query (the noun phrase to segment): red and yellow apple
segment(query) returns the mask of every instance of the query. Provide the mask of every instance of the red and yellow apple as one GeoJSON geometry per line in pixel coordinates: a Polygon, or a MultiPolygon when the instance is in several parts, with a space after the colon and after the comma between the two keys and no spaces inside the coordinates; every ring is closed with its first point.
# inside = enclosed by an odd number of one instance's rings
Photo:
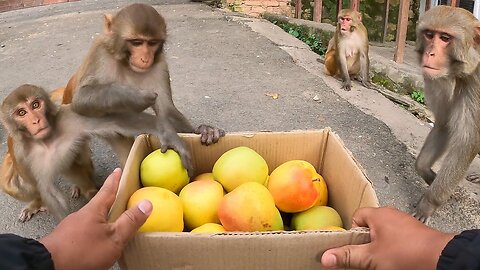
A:
{"type": "Polygon", "coordinates": [[[180,191],[179,196],[183,206],[183,215],[186,227],[189,230],[200,226],[206,223],[220,223],[220,221],[217,214],[220,203],[225,193],[221,184],[214,180],[198,180],[188,184],[180,191]]]}
{"type": "Polygon", "coordinates": [[[272,196],[264,185],[256,182],[247,182],[239,186],[229,193],[224,196],[218,210],[218,216],[224,228],[228,231],[269,231],[283,229],[283,224],[279,213],[275,206],[272,196]]]}
{"type": "Polygon", "coordinates": [[[318,178],[317,173],[313,165],[306,161],[300,160],[290,160],[280,165],[272,171],[268,179],[268,184],[267,186],[274,199],[275,203],[279,210],[289,213],[294,213],[306,210],[315,205],[319,196],[319,192],[314,183],[318,178]]]}

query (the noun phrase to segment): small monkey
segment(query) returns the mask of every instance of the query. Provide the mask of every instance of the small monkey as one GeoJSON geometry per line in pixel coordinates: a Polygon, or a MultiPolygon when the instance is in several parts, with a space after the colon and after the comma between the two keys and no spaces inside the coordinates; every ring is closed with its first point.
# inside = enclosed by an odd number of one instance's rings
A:
{"type": "Polygon", "coordinates": [[[474,158],[480,151],[480,23],[473,15],[465,9],[447,6],[436,6],[425,13],[417,25],[417,36],[416,47],[425,83],[425,98],[427,105],[434,115],[435,119],[434,125],[427,137],[416,161],[416,170],[430,187],[422,196],[415,209],[414,216],[426,224],[437,208],[447,201],[465,174],[474,158]],[[443,154],[446,158],[437,174],[432,170],[432,166],[443,154]]]}
{"type": "Polygon", "coordinates": [[[64,105],[59,108],[52,102],[47,92],[42,88],[27,84],[19,87],[12,91],[4,100],[1,106],[1,120],[9,133],[8,146],[11,152],[7,153],[0,168],[0,186],[6,193],[19,200],[29,202],[20,215],[21,222],[30,219],[33,214],[47,208],[59,221],[69,213],[67,202],[62,194],[56,187],[54,183],[60,176],[64,176],[73,182],[87,198],[91,198],[97,192],[97,188],[88,173],[75,165],[78,161],[78,154],[84,151],[84,145],[90,139],[91,135],[108,136],[114,134],[133,136],[142,133],[162,134],[162,127],[155,125],[155,116],[147,113],[122,113],[100,117],[85,117],[72,111],[70,105],[64,105]]]}
{"type": "Polygon", "coordinates": [[[333,37],[329,42],[325,56],[325,73],[330,76],[335,76],[339,75],[342,80],[342,88],[347,91],[351,91],[351,80],[350,76],[355,76],[360,75],[362,85],[371,88],[369,81],[369,58],[368,53],[369,49],[367,29],[363,26],[361,13],[357,11],[349,9],[342,9],[338,15],[338,20],[336,30],[333,37]]]}

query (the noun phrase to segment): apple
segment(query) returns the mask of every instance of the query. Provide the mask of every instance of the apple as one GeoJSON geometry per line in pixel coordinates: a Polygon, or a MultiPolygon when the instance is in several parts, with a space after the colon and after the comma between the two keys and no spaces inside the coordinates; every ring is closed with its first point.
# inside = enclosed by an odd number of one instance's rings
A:
{"type": "Polygon", "coordinates": [[[198,180],[188,184],[180,191],[179,196],[183,206],[183,213],[185,224],[187,229],[192,229],[200,226],[206,223],[220,223],[217,213],[220,202],[222,200],[225,193],[221,184],[214,180],[198,180]]]}
{"type": "Polygon", "coordinates": [[[215,180],[213,176],[213,173],[209,172],[207,173],[203,173],[198,175],[191,180],[191,182],[195,181],[204,180],[215,180]]]}
{"type": "Polygon", "coordinates": [[[152,203],[153,208],[151,214],[143,225],[139,229],[140,232],[182,232],[184,228],[183,213],[182,203],[178,196],[171,191],[164,188],[156,187],[143,187],[134,192],[127,203],[127,209],[131,208],[138,204],[141,200],[146,199],[152,203]]]}
{"type": "Polygon", "coordinates": [[[224,228],[228,231],[244,231],[248,232],[257,231],[269,231],[283,229],[283,224],[279,213],[275,206],[272,196],[264,185],[256,182],[246,182],[225,195],[220,204],[218,211],[218,216],[224,228]]]}
{"type": "Polygon", "coordinates": [[[319,195],[314,205],[319,206],[323,206],[327,205],[328,201],[328,191],[326,183],[324,179],[320,174],[316,173],[316,176],[314,180],[313,181],[314,185],[317,190],[319,194],[319,195]]]}
{"type": "Polygon", "coordinates": [[[143,159],[140,166],[140,177],[142,185],[146,187],[152,186],[165,188],[177,194],[189,181],[189,177],[186,169],[183,167],[181,159],[178,153],[170,149],[163,153],[159,149],[152,152],[143,159]]]}
{"type": "Polygon", "coordinates": [[[221,225],[216,223],[206,223],[202,225],[192,230],[191,229],[191,233],[209,233],[222,232],[226,232],[225,228],[221,225]]]}
{"type": "Polygon", "coordinates": [[[252,149],[247,147],[241,146],[229,150],[220,156],[220,158],[215,162],[212,173],[215,179],[220,182],[227,192],[230,192],[240,185],[247,182],[256,182],[262,184],[264,184],[268,176],[269,169],[267,163],[262,156],[252,149]]]}
{"type": "Polygon", "coordinates": [[[272,171],[268,179],[268,184],[267,186],[274,199],[275,203],[279,210],[289,213],[294,213],[303,211],[308,209],[316,203],[319,196],[319,192],[313,183],[318,179],[317,173],[313,165],[304,160],[290,160],[280,165],[272,171]]]}
{"type": "Polygon", "coordinates": [[[297,230],[314,230],[331,229],[332,226],[337,227],[343,227],[343,223],[341,218],[337,211],[333,208],[328,206],[315,206],[303,212],[293,214],[291,223],[292,229],[297,230]]]}

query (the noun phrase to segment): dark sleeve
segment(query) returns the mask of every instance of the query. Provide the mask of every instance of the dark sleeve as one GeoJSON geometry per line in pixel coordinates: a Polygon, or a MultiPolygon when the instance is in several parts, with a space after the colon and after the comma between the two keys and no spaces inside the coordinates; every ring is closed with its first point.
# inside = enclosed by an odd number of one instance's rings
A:
{"type": "Polygon", "coordinates": [[[0,269],[11,270],[54,270],[54,266],[49,251],[39,242],[33,239],[24,238],[13,234],[0,234],[0,269]]]}
{"type": "Polygon", "coordinates": [[[464,231],[453,238],[445,247],[442,252],[437,265],[437,270],[442,270],[446,269],[451,270],[455,270],[459,269],[466,270],[480,270],[480,230],[476,229],[477,230],[470,230],[464,231]]]}

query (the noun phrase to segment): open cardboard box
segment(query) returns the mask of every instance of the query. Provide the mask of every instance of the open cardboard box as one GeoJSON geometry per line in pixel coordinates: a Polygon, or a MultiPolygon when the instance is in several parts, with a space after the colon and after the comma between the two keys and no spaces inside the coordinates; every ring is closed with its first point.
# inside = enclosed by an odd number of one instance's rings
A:
{"type": "MultiPolygon", "coordinates": [[[[219,270],[272,269],[279,270],[284,269],[295,270],[322,269],[317,257],[327,249],[347,244],[356,244],[367,243],[370,239],[367,229],[351,229],[345,232],[306,231],[258,232],[247,233],[237,232],[207,234],[173,233],[138,233],[125,249],[119,263],[122,270],[148,270],[171,269],[219,270]]],[[[336,209],[341,216],[345,227],[350,228],[354,211],[360,207],[378,207],[378,200],[370,182],[364,172],[346,148],[340,138],[328,128],[320,130],[310,131],[240,133],[229,133],[216,144],[209,146],[201,145],[198,135],[188,134],[181,135],[191,149],[197,174],[211,171],[215,162],[225,151],[240,146],[248,146],[265,158],[271,171],[284,162],[293,159],[303,159],[313,164],[326,181],[329,193],[329,205],[336,209]]],[[[152,151],[159,148],[158,138],[147,135],[140,135],[135,141],[128,158],[121,180],[115,203],[110,212],[110,220],[116,220],[126,208],[128,199],[141,185],[139,178],[139,169],[141,161],[152,151]]]]}

